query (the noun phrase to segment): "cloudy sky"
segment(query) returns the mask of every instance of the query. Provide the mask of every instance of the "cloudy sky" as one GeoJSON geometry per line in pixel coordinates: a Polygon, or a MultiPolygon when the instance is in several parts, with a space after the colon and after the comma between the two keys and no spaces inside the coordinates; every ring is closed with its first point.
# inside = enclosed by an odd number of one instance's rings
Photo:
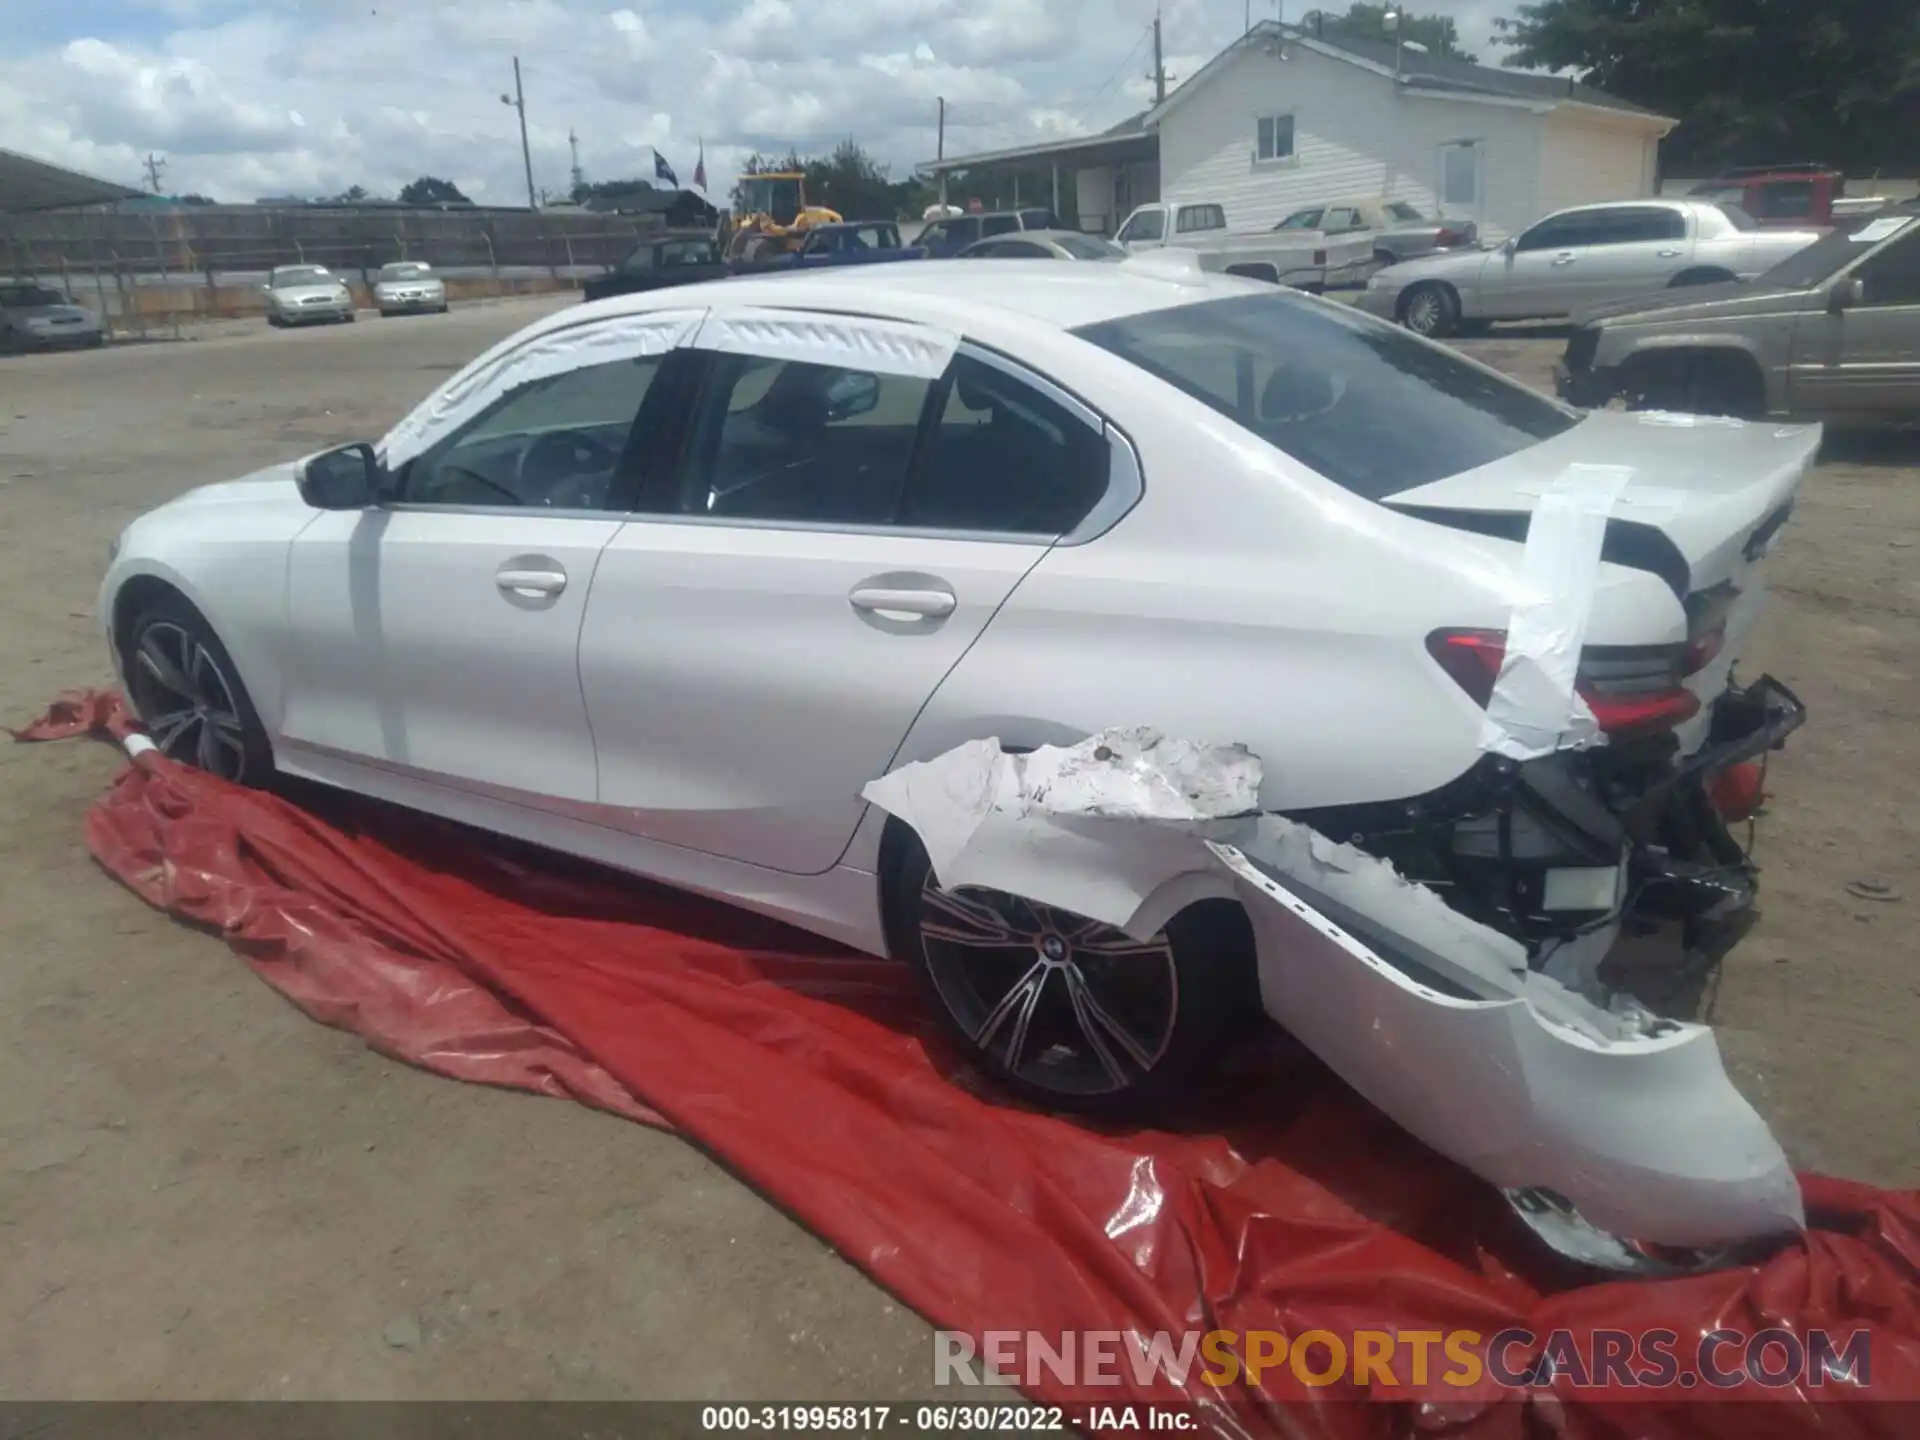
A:
{"type": "MultiPolygon", "coordinates": [[[[1150,0],[453,0],[0,0],[0,145],[134,184],[149,150],[166,158],[165,189],[244,201],[266,194],[335,192],[357,183],[386,194],[422,173],[451,178],[476,200],[525,203],[515,116],[500,100],[517,54],[523,67],[536,184],[560,193],[568,186],[568,128],[576,130],[588,179],[648,174],[656,145],[687,183],[703,138],[711,191],[724,194],[740,161],[754,149],[820,151],[851,135],[900,175],[935,152],[936,96],[947,98],[950,155],[1097,130],[1137,110],[1148,92],[1150,0]]],[[[1163,0],[1169,71],[1186,77],[1243,28],[1247,0],[1163,0]]],[[[1491,18],[1510,9],[1509,0],[1416,0],[1415,11],[1452,14],[1468,47],[1489,59],[1491,18]]],[[[1253,0],[1254,19],[1273,16],[1272,0],[1253,0]]]]}

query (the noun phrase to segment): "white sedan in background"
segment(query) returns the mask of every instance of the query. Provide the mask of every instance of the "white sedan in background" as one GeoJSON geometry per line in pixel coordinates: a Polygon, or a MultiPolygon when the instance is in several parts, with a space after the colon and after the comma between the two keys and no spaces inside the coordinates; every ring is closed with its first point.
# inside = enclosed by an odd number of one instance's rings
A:
{"type": "Polygon", "coordinates": [[[355,303],[348,283],[323,266],[303,264],[273,268],[263,289],[268,323],[276,327],[308,323],[351,322],[355,320],[355,303]]]}
{"type": "Polygon", "coordinates": [[[1750,279],[1819,238],[1819,230],[1761,230],[1743,212],[1704,200],[1653,198],[1577,207],[1553,213],[1495,248],[1456,250],[1392,265],[1376,273],[1355,303],[1371,314],[1398,321],[1419,334],[1438,338],[1486,322],[1570,317],[1589,307],[1680,286],[1704,285],[1750,279]]]}
{"type": "MultiPolygon", "coordinates": [[[[134,522],[117,542],[98,610],[132,701],[164,753],[244,784],[289,774],[384,798],[722,898],[911,965],[950,1032],[987,1072],[1038,1103],[1097,1112],[1137,1110],[1189,1087],[1235,1027],[1264,1009],[1411,1130],[1504,1186],[1558,1190],[1601,1225],[1665,1243],[1696,1244],[1798,1224],[1798,1193],[1767,1128],[1725,1080],[1710,1032],[1609,1002],[1596,967],[1626,918],[1678,917],[1704,945],[1751,895],[1753,872],[1702,788],[1708,773],[1776,745],[1805,712],[1774,681],[1732,682],[1765,553],[1818,443],[1818,429],[1679,427],[1642,415],[1581,413],[1353,309],[1158,257],[1108,265],[896,265],[704,284],[589,303],[541,320],[473,361],[382,438],[187,493],[134,522]],[[1244,836],[1227,869],[1149,824],[1085,821],[1057,863],[1036,850],[1004,890],[941,883],[919,818],[894,819],[861,796],[881,776],[899,785],[987,739],[1042,763],[1116,724],[1247,746],[1263,763],[1250,804],[1291,817],[1298,848],[1244,836]],[[1534,633],[1542,579],[1572,569],[1553,611],[1584,648],[1557,654],[1534,633]],[[1055,902],[1093,887],[1103,920],[1055,902]],[[1623,521],[1601,550],[1597,497],[1623,521]]],[[[1111,768],[1117,751],[1100,740],[1077,761],[1111,768]]]]}
{"type": "Polygon", "coordinates": [[[448,303],[444,282],[424,262],[401,261],[384,264],[375,276],[374,295],[376,308],[383,317],[407,313],[447,313],[448,303]]]}

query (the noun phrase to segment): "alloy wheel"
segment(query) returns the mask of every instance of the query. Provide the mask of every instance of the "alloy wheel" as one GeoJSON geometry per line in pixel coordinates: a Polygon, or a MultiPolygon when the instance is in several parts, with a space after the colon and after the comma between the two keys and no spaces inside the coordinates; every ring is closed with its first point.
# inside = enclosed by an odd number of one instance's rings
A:
{"type": "Polygon", "coordinates": [[[980,889],[943,890],[929,874],[921,894],[919,925],[927,972],[948,1012],[976,1046],[1009,1074],[1044,1091],[1084,1097],[1119,1092],[1137,1084],[1157,1067],[1172,1039],[1178,1015],[1178,981],[1172,948],[1164,933],[1138,942],[1119,929],[1018,897],[980,889]]]}
{"type": "Polygon", "coordinates": [[[232,686],[212,652],[185,628],[170,621],[155,621],[141,629],[128,672],[134,703],[156,748],[173,760],[196,766],[229,781],[241,782],[246,770],[245,731],[232,686]]]}
{"type": "Polygon", "coordinates": [[[1422,289],[1409,298],[1405,314],[1406,327],[1422,336],[1432,334],[1440,325],[1442,318],[1442,306],[1438,294],[1430,289],[1422,289]]]}

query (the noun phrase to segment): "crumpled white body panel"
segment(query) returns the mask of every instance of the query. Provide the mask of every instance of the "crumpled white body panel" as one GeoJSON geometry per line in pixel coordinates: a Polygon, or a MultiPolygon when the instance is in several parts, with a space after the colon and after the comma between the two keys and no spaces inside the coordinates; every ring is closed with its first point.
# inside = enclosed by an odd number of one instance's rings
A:
{"type": "Polygon", "coordinates": [[[977,741],[874,781],[864,794],[919,833],[942,885],[993,887],[1149,936],[1184,905],[1209,896],[1236,896],[1251,918],[1266,1012],[1411,1134],[1505,1190],[1545,1187],[1563,1193],[1589,1223],[1642,1242],[1704,1248],[1793,1230],[1805,1223],[1799,1187],[1771,1130],[1728,1080],[1710,1029],[1602,1009],[1528,967],[1520,944],[1464,917],[1381,861],[1276,816],[1249,817],[1241,802],[1259,788],[1259,761],[1240,747],[1213,748],[1166,742],[1148,731],[1108,731],[1072,747],[1009,757],[992,741],[977,741]]]}
{"type": "Polygon", "coordinates": [[[867,372],[936,379],[946,371],[961,338],[956,332],[910,323],[869,317],[831,316],[770,308],[737,307],[713,312],[686,343],[692,348],[813,364],[842,366],[867,372]]]}

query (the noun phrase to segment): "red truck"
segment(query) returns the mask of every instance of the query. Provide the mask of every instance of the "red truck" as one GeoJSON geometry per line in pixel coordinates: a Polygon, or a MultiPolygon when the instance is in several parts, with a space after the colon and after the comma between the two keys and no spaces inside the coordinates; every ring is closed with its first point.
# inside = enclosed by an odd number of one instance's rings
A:
{"type": "Polygon", "coordinates": [[[1829,227],[1842,220],[1877,210],[1888,202],[1882,197],[1845,197],[1845,178],[1841,172],[1821,162],[1807,162],[1729,169],[1692,187],[1689,194],[1739,208],[1764,228],[1803,229],[1829,227]]]}

